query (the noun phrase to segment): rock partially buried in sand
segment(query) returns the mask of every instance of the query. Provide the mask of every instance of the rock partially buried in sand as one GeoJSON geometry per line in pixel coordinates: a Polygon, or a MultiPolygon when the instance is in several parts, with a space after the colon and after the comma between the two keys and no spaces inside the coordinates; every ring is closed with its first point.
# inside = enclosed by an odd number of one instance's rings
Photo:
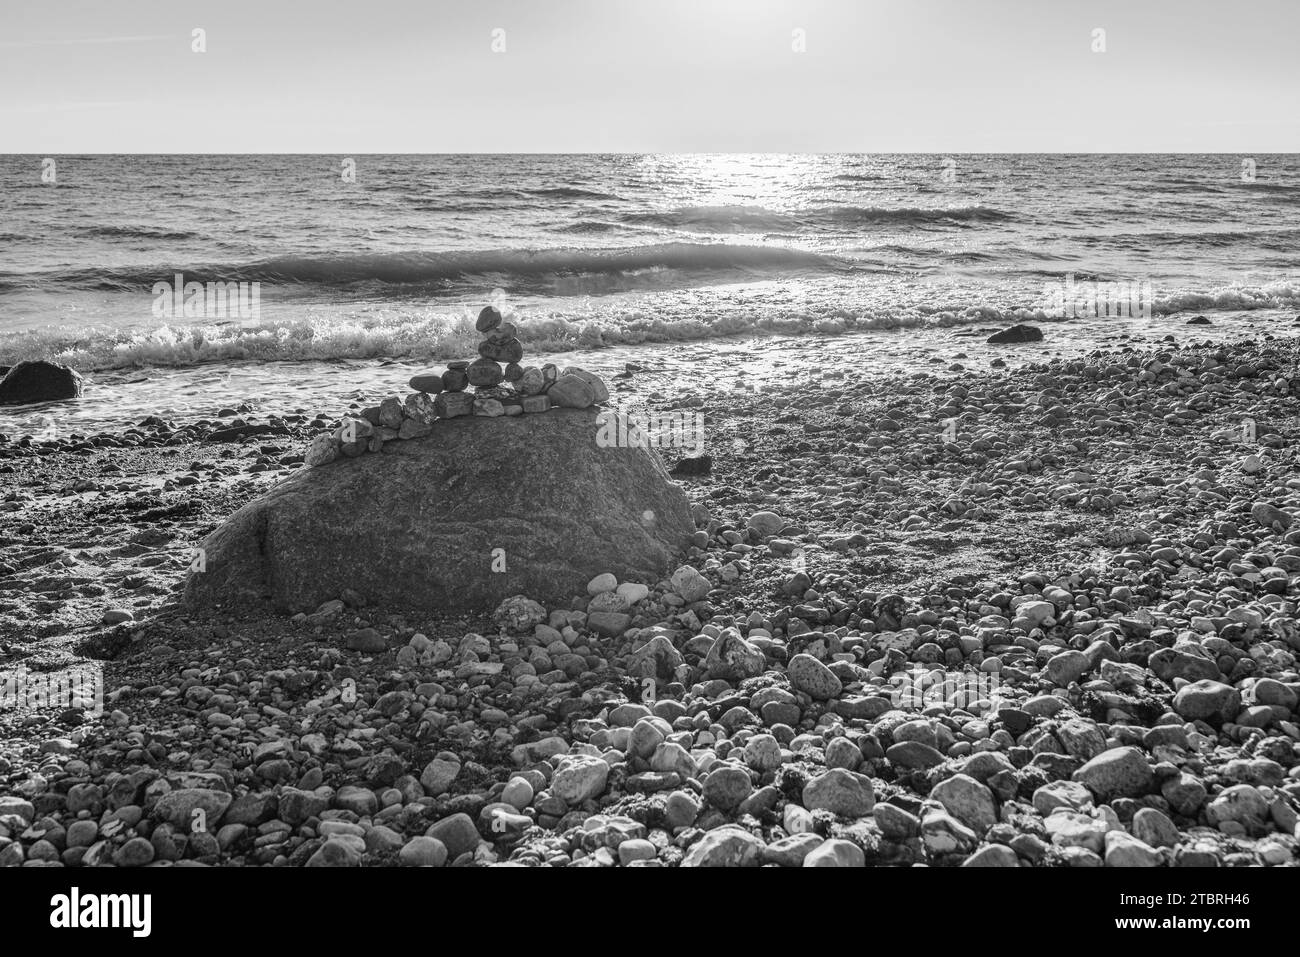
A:
{"type": "Polygon", "coordinates": [[[83,390],[83,380],[79,373],[67,366],[42,360],[20,362],[8,370],[0,381],[0,404],[24,404],[68,399],[80,397],[83,390]]]}
{"type": "Polygon", "coordinates": [[[421,441],[385,444],[383,455],[340,460],[325,469],[303,469],[245,507],[205,540],[206,571],[191,574],[184,594],[191,608],[234,607],[265,599],[284,612],[308,612],[349,589],[384,607],[425,613],[494,609],[507,597],[522,594],[540,602],[569,601],[597,574],[610,571],[621,580],[659,581],[695,531],[687,500],[653,451],[640,448],[599,448],[596,443],[596,410],[554,410],[542,416],[476,418],[438,424],[421,441]],[[505,556],[504,571],[494,571],[495,555],[505,556]]]}
{"type": "Polygon", "coordinates": [[[1016,324],[1007,329],[998,332],[989,337],[986,341],[991,344],[1021,343],[1043,341],[1043,332],[1038,327],[1022,324],[1016,324]]]}

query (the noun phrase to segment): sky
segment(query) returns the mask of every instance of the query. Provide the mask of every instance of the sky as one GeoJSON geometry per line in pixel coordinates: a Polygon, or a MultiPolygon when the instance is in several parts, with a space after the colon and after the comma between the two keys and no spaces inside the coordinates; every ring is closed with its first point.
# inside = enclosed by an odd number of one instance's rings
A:
{"type": "Polygon", "coordinates": [[[209,0],[66,0],[56,5],[7,0],[0,7],[0,153],[765,152],[1300,152],[1300,66],[1293,49],[1300,23],[1298,0],[760,0],[209,0]],[[204,31],[205,53],[193,50],[195,29],[204,31]]]}

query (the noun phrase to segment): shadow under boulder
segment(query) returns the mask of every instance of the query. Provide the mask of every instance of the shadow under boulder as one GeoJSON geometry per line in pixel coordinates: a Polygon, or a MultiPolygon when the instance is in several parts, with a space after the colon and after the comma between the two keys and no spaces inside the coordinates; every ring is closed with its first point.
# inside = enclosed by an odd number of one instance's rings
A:
{"type": "Polygon", "coordinates": [[[542,602],[566,601],[581,593],[594,575],[610,571],[621,580],[657,581],[694,532],[688,501],[652,449],[599,446],[600,421],[595,409],[553,411],[519,418],[470,416],[437,421],[430,435],[415,439],[385,443],[380,454],[345,458],[299,472],[243,508],[203,542],[207,568],[189,574],[184,600],[191,609],[246,610],[242,607],[268,600],[281,613],[309,612],[348,589],[389,611],[423,613],[491,611],[504,597],[521,594],[542,602]]]}

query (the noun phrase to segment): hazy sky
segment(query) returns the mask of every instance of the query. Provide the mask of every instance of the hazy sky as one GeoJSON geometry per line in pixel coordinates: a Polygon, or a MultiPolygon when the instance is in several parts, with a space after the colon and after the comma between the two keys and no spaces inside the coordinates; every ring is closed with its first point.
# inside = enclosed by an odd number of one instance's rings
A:
{"type": "Polygon", "coordinates": [[[55,4],[5,0],[0,8],[0,153],[146,152],[789,151],[1300,151],[1300,68],[1294,48],[1300,29],[1300,0],[547,0],[389,0],[294,2],[271,0],[72,0],[55,4]],[[206,53],[191,52],[193,28],[206,30],[206,53]],[[1092,52],[1097,28],[1105,30],[1105,52],[1092,52]],[[504,52],[493,52],[496,30],[504,31],[504,52]],[[800,29],[807,51],[794,51],[800,29]]]}

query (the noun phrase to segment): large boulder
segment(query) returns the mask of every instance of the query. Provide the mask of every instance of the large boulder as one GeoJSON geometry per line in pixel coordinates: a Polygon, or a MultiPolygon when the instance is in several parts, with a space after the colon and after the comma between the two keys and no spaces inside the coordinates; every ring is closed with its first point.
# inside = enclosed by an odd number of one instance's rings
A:
{"type": "Polygon", "coordinates": [[[383,608],[421,613],[492,610],[506,597],[522,594],[543,602],[570,600],[597,574],[611,572],[621,580],[659,580],[695,530],[686,498],[651,448],[597,446],[597,410],[555,410],[542,414],[513,417],[464,417],[437,421],[427,437],[385,443],[381,453],[338,460],[297,473],[239,511],[203,542],[207,569],[190,573],[184,596],[190,608],[236,607],[267,600],[282,612],[310,611],[350,589],[383,608]]]}
{"type": "Polygon", "coordinates": [[[84,382],[78,372],[66,366],[42,360],[20,362],[5,372],[0,382],[0,404],[24,404],[60,400],[81,397],[84,382]]]}

